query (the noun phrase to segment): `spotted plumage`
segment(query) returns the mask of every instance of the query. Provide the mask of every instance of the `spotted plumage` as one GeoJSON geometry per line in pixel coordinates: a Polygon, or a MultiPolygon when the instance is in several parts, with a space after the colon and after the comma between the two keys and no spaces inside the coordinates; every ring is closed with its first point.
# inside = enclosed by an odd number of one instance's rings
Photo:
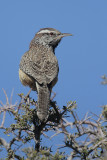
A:
{"type": "Polygon", "coordinates": [[[55,49],[56,47],[59,43],[62,38],[62,37],[72,35],[70,34],[64,34],[60,32],[55,29],[51,28],[44,28],[39,31],[38,31],[33,39],[30,44],[29,50],[22,56],[20,63],[19,73],[19,77],[23,85],[28,86],[34,90],[36,90],[38,94],[38,103],[37,112],[38,118],[42,121],[48,118],[48,114],[50,98],[52,87],[56,84],[58,77],[58,72],[59,70],[58,63],[57,59],[55,55],[55,49]]]}

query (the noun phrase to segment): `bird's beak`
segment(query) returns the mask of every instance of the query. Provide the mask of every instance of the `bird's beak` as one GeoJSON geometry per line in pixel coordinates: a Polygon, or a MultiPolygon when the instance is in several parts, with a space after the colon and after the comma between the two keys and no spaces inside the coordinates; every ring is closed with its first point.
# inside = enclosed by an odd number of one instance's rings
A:
{"type": "Polygon", "coordinates": [[[60,37],[61,35],[61,39],[62,38],[66,36],[74,36],[72,34],[68,33],[61,33],[60,37]]]}
{"type": "Polygon", "coordinates": [[[67,36],[74,36],[72,34],[68,33],[62,33],[56,37],[57,40],[67,36]]]}

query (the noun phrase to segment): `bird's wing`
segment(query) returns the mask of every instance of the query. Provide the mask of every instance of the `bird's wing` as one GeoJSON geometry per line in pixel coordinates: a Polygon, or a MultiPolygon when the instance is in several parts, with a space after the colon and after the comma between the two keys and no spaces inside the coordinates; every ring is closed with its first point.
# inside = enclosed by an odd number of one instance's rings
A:
{"type": "Polygon", "coordinates": [[[38,82],[41,83],[39,84],[45,83],[49,84],[50,83],[55,79],[58,74],[58,63],[56,58],[54,54],[50,49],[49,51],[46,47],[42,48],[44,47],[40,48],[36,47],[29,50],[29,51],[24,54],[21,60],[20,65],[20,69],[24,72],[32,77],[38,82]]]}

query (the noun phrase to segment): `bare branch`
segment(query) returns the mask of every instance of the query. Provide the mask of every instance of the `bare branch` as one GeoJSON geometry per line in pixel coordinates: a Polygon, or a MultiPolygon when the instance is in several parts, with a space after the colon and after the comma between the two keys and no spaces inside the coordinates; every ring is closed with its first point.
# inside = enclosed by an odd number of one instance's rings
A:
{"type": "Polygon", "coordinates": [[[5,139],[1,138],[0,139],[0,144],[4,146],[6,149],[7,151],[9,147],[9,145],[6,141],[5,139]]]}

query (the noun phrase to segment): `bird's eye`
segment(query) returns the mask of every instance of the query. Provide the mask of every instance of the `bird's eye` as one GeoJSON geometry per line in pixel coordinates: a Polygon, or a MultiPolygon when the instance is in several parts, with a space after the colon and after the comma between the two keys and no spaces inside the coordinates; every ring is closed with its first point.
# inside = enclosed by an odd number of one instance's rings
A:
{"type": "Polygon", "coordinates": [[[53,32],[50,32],[50,35],[53,35],[53,32]]]}

